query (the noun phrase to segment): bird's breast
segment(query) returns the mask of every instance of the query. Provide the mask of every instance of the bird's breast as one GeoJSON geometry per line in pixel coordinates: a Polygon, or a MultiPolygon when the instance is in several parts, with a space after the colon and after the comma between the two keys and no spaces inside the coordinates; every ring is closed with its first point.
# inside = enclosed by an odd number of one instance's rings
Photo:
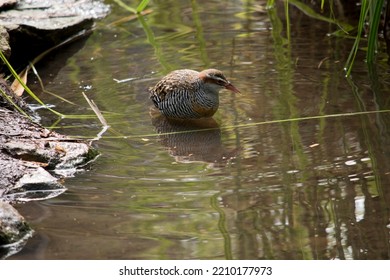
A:
{"type": "Polygon", "coordinates": [[[219,106],[219,102],[218,95],[214,95],[200,94],[195,96],[192,103],[193,110],[199,115],[203,117],[210,117],[214,115],[217,110],[219,106]]]}

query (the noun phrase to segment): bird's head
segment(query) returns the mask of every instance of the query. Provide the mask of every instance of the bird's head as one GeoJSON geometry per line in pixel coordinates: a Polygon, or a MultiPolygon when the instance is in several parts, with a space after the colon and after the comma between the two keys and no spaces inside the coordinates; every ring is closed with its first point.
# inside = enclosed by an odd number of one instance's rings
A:
{"type": "Polygon", "coordinates": [[[222,89],[224,88],[236,93],[240,93],[240,91],[232,84],[228,81],[221,71],[220,71],[216,69],[207,69],[199,73],[199,78],[204,82],[205,86],[217,92],[222,89]]]}

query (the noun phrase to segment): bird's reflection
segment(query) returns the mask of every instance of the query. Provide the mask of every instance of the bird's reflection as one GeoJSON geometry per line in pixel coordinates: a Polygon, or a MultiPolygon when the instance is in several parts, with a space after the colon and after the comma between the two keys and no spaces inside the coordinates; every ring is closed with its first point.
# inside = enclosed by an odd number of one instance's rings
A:
{"type": "Polygon", "coordinates": [[[152,116],[152,123],[155,127],[162,145],[167,148],[170,155],[174,157],[177,162],[189,162],[200,161],[208,163],[226,163],[235,157],[237,153],[236,150],[228,151],[223,145],[221,139],[221,131],[219,126],[213,118],[190,120],[173,120],[161,115],[152,116]]]}

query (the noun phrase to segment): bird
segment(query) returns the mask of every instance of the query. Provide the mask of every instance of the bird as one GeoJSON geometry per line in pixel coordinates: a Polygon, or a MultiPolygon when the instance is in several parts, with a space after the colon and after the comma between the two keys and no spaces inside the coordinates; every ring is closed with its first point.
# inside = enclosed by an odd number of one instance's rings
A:
{"type": "Polygon", "coordinates": [[[207,69],[199,72],[194,70],[186,69],[172,71],[164,77],[153,87],[149,89],[151,99],[157,109],[165,116],[172,119],[191,119],[210,118],[215,114],[219,106],[219,91],[223,89],[229,90],[235,93],[241,93],[233,84],[229,82],[220,70],[214,69],[207,69]]]}

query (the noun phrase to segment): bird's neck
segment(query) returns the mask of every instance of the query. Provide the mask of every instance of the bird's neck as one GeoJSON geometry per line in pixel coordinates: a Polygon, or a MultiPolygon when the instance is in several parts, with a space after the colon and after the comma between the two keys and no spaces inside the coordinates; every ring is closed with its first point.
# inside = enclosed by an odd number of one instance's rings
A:
{"type": "Polygon", "coordinates": [[[212,86],[206,84],[197,91],[196,96],[197,104],[199,104],[205,108],[212,110],[216,110],[217,107],[218,109],[219,103],[219,90],[212,86]]]}
{"type": "Polygon", "coordinates": [[[204,83],[203,90],[206,95],[211,97],[215,97],[218,98],[219,94],[219,90],[221,89],[218,85],[211,83],[204,83]]]}

